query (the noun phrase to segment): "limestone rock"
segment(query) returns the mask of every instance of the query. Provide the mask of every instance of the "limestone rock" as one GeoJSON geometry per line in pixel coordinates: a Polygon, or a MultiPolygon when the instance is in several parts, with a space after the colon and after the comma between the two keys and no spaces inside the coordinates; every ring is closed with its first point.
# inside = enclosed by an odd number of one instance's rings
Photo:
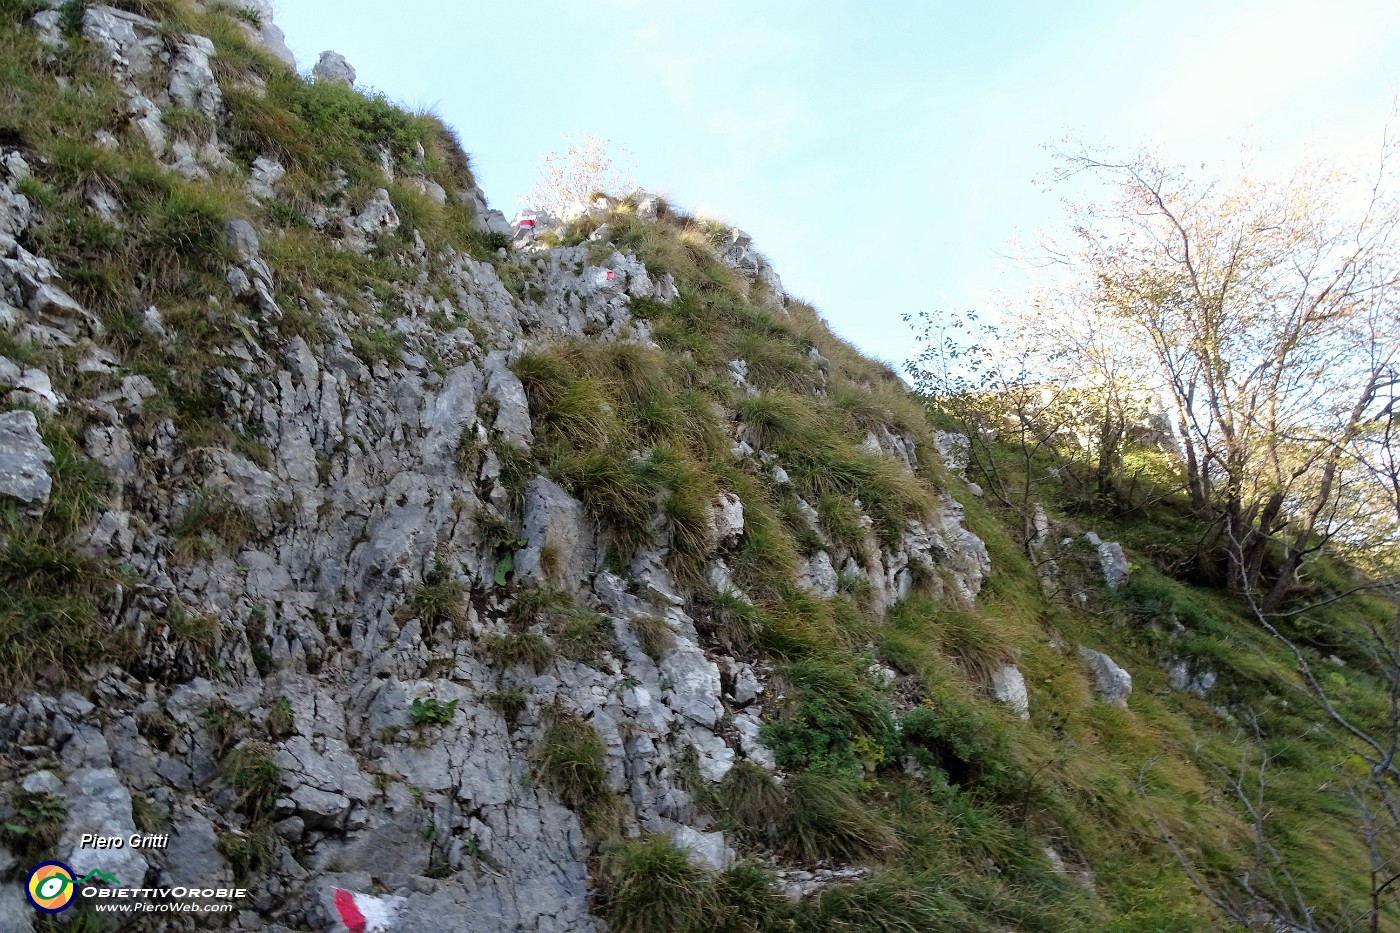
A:
{"type": "Polygon", "coordinates": [[[66,854],[66,862],[80,877],[97,868],[112,874],[126,886],[140,887],[148,867],[139,850],[128,848],[105,850],[78,847],[80,836],[85,833],[126,838],[137,831],[131,812],[131,797],[117,772],[110,767],[100,768],[83,768],[72,772],[65,783],[64,796],[68,804],[66,827],[59,848],[60,853],[66,854]]]}
{"type": "Polygon", "coordinates": [[[356,78],[356,72],[345,57],[337,52],[328,50],[323,52],[313,69],[313,75],[317,81],[337,82],[348,85],[354,85],[356,78]]]}
{"type": "Polygon", "coordinates": [[[940,458],[948,469],[960,475],[967,467],[969,458],[970,442],[967,436],[958,432],[936,431],[934,435],[934,443],[940,458]]]}
{"type": "Polygon", "coordinates": [[[992,694],[995,699],[1012,707],[1024,721],[1029,719],[1029,698],[1024,676],[1015,665],[1004,665],[993,672],[991,688],[992,694]]]}
{"type": "Polygon", "coordinates": [[[1188,661],[1179,659],[1166,665],[1169,685],[1175,691],[1188,693],[1204,700],[1207,693],[1216,683],[1217,675],[1208,669],[1194,671],[1188,661]]]}
{"type": "Polygon", "coordinates": [[[807,559],[798,579],[798,585],[807,592],[820,598],[832,598],[837,594],[839,587],[839,578],[828,551],[820,550],[807,559]]]}
{"type": "Polygon", "coordinates": [[[1130,573],[1129,565],[1121,544],[1117,542],[1101,542],[1097,548],[1097,553],[1106,584],[1110,589],[1115,589],[1127,582],[1130,573]]]}
{"type": "Polygon", "coordinates": [[[735,850],[727,845],[723,832],[700,832],[689,826],[682,825],[676,827],[671,834],[671,838],[676,847],[686,853],[690,862],[697,867],[711,871],[724,871],[733,865],[737,856],[735,850]]]}
{"type": "Polygon", "coordinates": [[[353,249],[363,254],[368,253],[380,236],[397,232],[401,222],[386,189],[380,188],[362,205],[359,211],[344,220],[343,225],[346,243],[353,249]]]}
{"type": "Polygon", "coordinates": [[[594,563],[594,534],[582,505],[554,482],[544,477],[535,477],[526,489],[523,531],[525,547],[516,554],[515,571],[518,580],[556,586],[579,594],[586,585],[594,563]]]}
{"type": "Polygon", "coordinates": [[[662,657],[660,668],[668,688],[663,698],[667,704],[686,717],[703,726],[713,727],[723,713],[720,697],[720,679],[718,666],[708,659],[696,644],[688,638],[678,637],[675,646],[662,657]]]}
{"type": "Polygon", "coordinates": [[[28,405],[38,408],[48,414],[54,413],[63,402],[63,398],[54,392],[50,378],[45,372],[31,367],[21,367],[0,356],[0,389],[7,388],[14,390],[9,393],[11,403],[28,405]]]}
{"type": "Polygon", "coordinates": [[[528,400],[523,386],[518,378],[506,365],[504,353],[496,352],[488,356],[486,363],[487,378],[485,390],[496,402],[497,412],[493,427],[507,441],[523,448],[531,447],[534,439],[530,418],[528,400]]]}
{"type": "Polygon", "coordinates": [[[256,23],[244,23],[245,33],[261,44],[272,54],[293,70],[297,70],[297,63],[294,55],[286,45],[284,33],[273,21],[273,8],[270,0],[234,0],[238,8],[252,14],[256,23]]]}
{"type": "Polygon", "coordinates": [[[744,531],[744,511],[742,502],[738,496],[732,493],[722,493],[712,508],[711,521],[713,532],[713,540],[720,545],[733,544],[744,531]]]}
{"type": "Polygon", "coordinates": [[[55,462],[38,431],[38,422],[33,413],[28,411],[13,411],[0,415],[0,495],[12,496],[27,504],[47,504],[53,482],[47,468],[55,462]]]}
{"type": "Polygon", "coordinates": [[[1098,699],[1126,708],[1127,700],[1132,691],[1132,677],[1128,672],[1117,665],[1108,655],[1080,645],[1077,652],[1089,667],[1098,699]]]}
{"type": "Polygon", "coordinates": [[[285,168],[277,160],[264,156],[259,156],[253,161],[249,174],[247,189],[252,196],[261,200],[272,200],[277,197],[276,186],[286,173],[285,168]]]}
{"type": "Polygon", "coordinates": [[[177,41],[176,54],[170,68],[169,92],[172,100],[179,106],[198,111],[212,120],[218,116],[222,108],[222,96],[209,61],[215,54],[215,47],[208,38],[196,35],[188,35],[177,41]]]}

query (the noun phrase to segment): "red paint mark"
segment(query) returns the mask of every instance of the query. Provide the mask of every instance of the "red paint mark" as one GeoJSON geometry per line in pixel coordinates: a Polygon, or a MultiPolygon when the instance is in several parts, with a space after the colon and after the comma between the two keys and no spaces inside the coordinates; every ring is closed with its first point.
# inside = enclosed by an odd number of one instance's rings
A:
{"type": "Polygon", "coordinates": [[[365,933],[367,921],[356,904],[353,894],[347,890],[336,888],[335,893],[335,905],[344,926],[352,933],[365,933]]]}
{"type": "Polygon", "coordinates": [[[524,227],[529,227],[533,228],[535,225],[535,220],[526,218],[519,221],[519,226],[524,227]]]}
{"type": "Polygon", "coordinates": [[[614,280],[615,276],[615,271],[609,270],[606,275],[606,280],[610,282],[614,280]]]}

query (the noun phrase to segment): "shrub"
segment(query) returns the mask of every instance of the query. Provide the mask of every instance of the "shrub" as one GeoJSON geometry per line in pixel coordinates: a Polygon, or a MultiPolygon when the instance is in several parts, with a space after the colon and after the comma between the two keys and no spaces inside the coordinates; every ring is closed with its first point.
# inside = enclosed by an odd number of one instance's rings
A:
{"type": "Polygon", "coordinates": [[[67,816],[67,804],[63,798],[45,793],[32,793],[20,790],[11,799],[12,816],[0,824],[0,839],[21,858],[27,861],[46,857],[53,852],[62,835],[67,816]]]}
{"type": "Polygon", "coordinates": [[[985,789],[994,795],[1010,795],[1022,785],[1023,775],[1014,761],[1008,736],[999,719],[984,714],[965,701],[949,698],[911,711],[902,718],[900,731],[905,751],[926,768],[937,768],[955,786],[985,789]]]}
{"type": "Polygon", "coordinates": [[[765,725],[762,732],[765,741],[773,750],[778,764],[785,768],[814,768],[855,780],[861,777],[867,765],[875,766],[888,758],[895,741],[894,723],[888,702],[866,675],[846,666],[815,659],[806,659],[789,666],[786,676],[798,690],[801,700],[779,720],[765,725]]]}

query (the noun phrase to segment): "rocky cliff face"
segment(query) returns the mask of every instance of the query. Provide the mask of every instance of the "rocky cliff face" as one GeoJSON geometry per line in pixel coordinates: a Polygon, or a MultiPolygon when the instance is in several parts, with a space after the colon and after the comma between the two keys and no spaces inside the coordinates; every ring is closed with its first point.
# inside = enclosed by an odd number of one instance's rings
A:
{"type": "MultiPolygon", "coordinates": [[[[333,164],[317,176],[303,158],[248,129],[250,111],[272,122],[270,83],[288,80],[259,49],[287,59],[264,5],[246,2],[151,19],[168,5],[61,5],[8,24],[10,45],[58,95],[86,87],[113,108],[50,139],[8,139],[0,182],[0,477],[11,669],[0,717],[4,800],[12,823],[48,800],[51,851],[80,872],[99,867],[126,882],[228,884],[244,878],[252,893],[233,913],[198,922],[240,929],[323,929],[340,922],[336,890],[378,899],[394,930],[598,930],[591,906],[598,839],[666,835],[708,869],[730,865],[735,851],[700,799],[738,764],[778,772],[764,727],[785,710],[784,657],[724,624],[782,603],[849,606],[874,623],[912,591],[970,606],[991,566],[951,495],[929,492],[930,444],[873,409],[850,436],[850,464],[914,494],[906,514],[880,513],[762,421],[758,404],[778,390],[824,404],[856,383],[811,342],[776,378],[752,341],[753,358],[676,339],[674,309],[695,289],[637,249],[686,228],[645,196],[604,200],[512,244],[467,177],[434,170],[421,142],[365,141],[377,178],[333,164]],[[704,399],[695,430],[713,456],[699,511],[674,507],[679,481],[649,485],[649,500],[613,504],[572,464],[570,442],[613,408],[568,414],[541,374],[541,358],[581,344],[678,367],[704,399]],[[61,222],[121,238],[153,225],[132,190],[158,188],[160,211],[196,189],[214,191],[222,208],[195,219],[217,226],[170,236],[107,293],[79,274],[91,254],[48,255],[61,222]],[[169,833],[169,848],[98,854],[77,844],[81,832],[128,835],[152,827],[169,833]],[[42,587],[81,586],[89,601],[68,614],[42,587]],[[455,240],[437,235],[451,211],[475,218],[455,240]],[[755,550],[774,535],[786,541],[769,571],[755,550]],[[641,523],[613,523],[608,508],[640,507],[641,523]],[[95,168],[73,173],[61,137],[95,168]],[[131,181],[136,165],[178,179],[131,181]],[[567,776],[598,764],[595,787],[567,776]],[[561,772],[552,756],[572,754],[576,770],[561,772]],[[214,41],[192,29],[219,20],[214,41]],[[195,242],[203,258],[173,258],[195,242]]],[[[717,228],[687,246],[776,339],[814,327],[742,233],[717,228]]],[[[630,447],[602,437],[604,459],[662,473],[664,443],[642,431],[630,447]]],[[[0,894],[0,927],[27,931],[38,916],[8,882],[0,894]]],[[[22,880],[33,835],[7,837],[0,873],[22,880]]],[[[354,80],[329,66],[317,83],[354,80]]],[[[780,872],[814,867],[777,859],[780,872]]]]}

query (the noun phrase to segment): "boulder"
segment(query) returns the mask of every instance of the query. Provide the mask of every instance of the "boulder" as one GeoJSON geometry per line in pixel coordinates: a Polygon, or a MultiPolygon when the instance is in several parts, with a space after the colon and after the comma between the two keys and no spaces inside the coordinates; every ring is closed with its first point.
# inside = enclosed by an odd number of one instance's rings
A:
{"type": "Polygon", "coordinates": [[[1102,542],[1097,549],[1098,556],[1105,582],[1109,588],[1115,589],[1127,582],[1130,573],[1129,565],[1121,544],[1117,542],[1102,542]]]}
{"type": "Polygon", "coordinates": [[[346,243],[353,249],[367,255],[379,237],[397,231],[401,222],[386,189],[380,188],[363,204],[358,212],[346,218],[343,222],[346,243]]]}
{"type": "Polygon", "coordinates": [[[1132,693],[1132,677],[1128,672],[1117,665],[1108,655],[1080,645],[1078,649],[1079,656],[1088,664],[1092,676],[1096,693],[1099,699],[1126,708],[1128,696],[1132,693]]]}
{"type": "Polygon", "coordinates": [[[1169,687],[1178,692],[1184,692],[1203,699],[1216,682],[1218,676],[1211,670],[1193,670],[1187,661],[1179,659],[1166,665],[1169,687]]]}
{"type": "Polygon", "coordinates": [[[34,413],[27,411],[14,411],[0,414],[0,495],[12,496],[27,504],[47,504],[52,487],[52,480],[47,468],[55,462],[38,431],[38,423],[34,413]]]}
{"type": "Polygon", "coordinates": [[[238,8],[252,15],[255,22],[243,24],[245,33],[259,43],[273,55],[293,70],[297,69],[296,57],[286,45],[284,32],[273,22],[273,8],[270,0],[234,0],[238,8]]]}
{"type": "Polygon", "coordinates": [[[712,507],[711,524],[714,542],[719,545],[727,545],[735,543],[744,530],[744,510],[742,502],[738,496],[732,493],[722,493],[712,507]]]}
{"type": "Polygon", "coordinates": [[[1004,665],[996,670],[992,676],[991,691],[994,698],[1012,707],[1024,721],[1030,718],[1028,692],[1023,675],[1015,665],[1004,665]]]}
{"type": "Polygon", "coordinates": [[[685,852],[691,864],[697,867],[711,871],[723,871],[732,866],[736,859],[735,850],[727,846],[723,832],[701,832],[689,826],[681,825],[671,831],[671,838],[676,847],[685,852]]]}
{"type": "Polygon", "coordinates": [[[694,642],[687,638],[678,637],[675,646],[662,657],[660,667],[667,689],[663,697],[664,702],[682,715],[705,727],[713,727],[723,713],[720,697],[721,686],[719,669],[694,642]]]}
{"type": "Polygon", "coordinates": [[[956,432],[936,431],[934,435],[934,442],[940,458],[944,464],[949,470],[961,474],[968,464],[969,459],[970,443],[969,439],[966,435],[956,432]]]}

